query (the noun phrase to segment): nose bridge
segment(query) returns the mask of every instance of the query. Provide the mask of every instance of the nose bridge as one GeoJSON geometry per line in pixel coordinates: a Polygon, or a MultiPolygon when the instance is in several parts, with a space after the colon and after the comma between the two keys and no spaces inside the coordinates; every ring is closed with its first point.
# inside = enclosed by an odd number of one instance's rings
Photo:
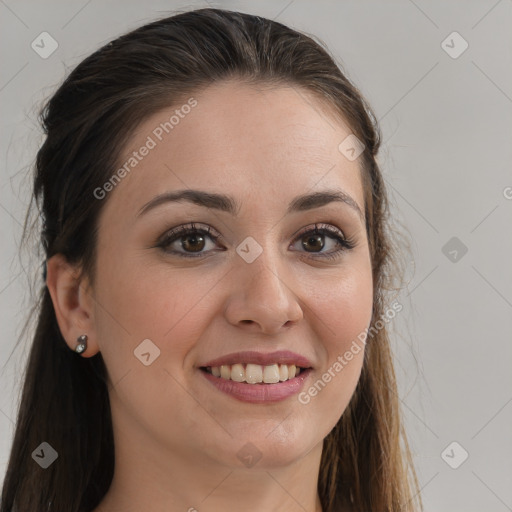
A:
{"type": "Polygon", "coordinates": [[[273,294],[277,296],[287,295],[284,289],[287,289],[286,280],[290,280],[291,272],[287,272],[285,257],[282,253],[282,248],[277,236],[277,230],[268,222],[261,229],[253,233],[254,237],[250,235],[239,245],[237,252],[244,262],[239,262],[241,267],[240,271],[241,275],[248,274],[248,283],[253,287],[256,294],[263,292],[267,294],[273,294]]]}
{"type": "Polygon", "coordinates": [[[230,299],[227,311],[229,319],[232,323],[257,323],[263,331],[272,331],[281,327],[290,321],[294,322],[302,317],[302,312],[295,289],[292,272],[288,272],[284,258],[272,234],[267,234],[261,244],[254,240],[241,244],[241,249],[257,250],[256,243],[258,243],[260,252],[258,256],[251,262],[246,261],[242,252],[235,271],[233,292],[230,299]]]}
{"type": "Polygon", "coordinates": [[[265,249],[255,262],[249,265],[256,265],[248,280],[249,291],[257,297],[260,297],[263,304],[267,301],[267,304],[278,302],[282,303],[287,297],[288,286],[285,280],[286,278],[285,274],[280,263],[276,261],[276,250],[272,250],[265,249]],[[269,256],[270,252],[275,254],[269,256]]]}

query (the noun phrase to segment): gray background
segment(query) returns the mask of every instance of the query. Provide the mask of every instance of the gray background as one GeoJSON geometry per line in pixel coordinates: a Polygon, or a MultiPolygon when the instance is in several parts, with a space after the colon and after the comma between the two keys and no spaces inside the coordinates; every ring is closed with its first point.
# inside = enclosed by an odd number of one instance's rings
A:
{"type": "Polygon", "coordinates": [[[322,1],[228,2],[114,1],[82,0],[45,2],[0,0],[1,58],[0,100],[2,109],[0,223],[2,244],[0,274],[0,311],[2,330],[0,349],[0,473],[3,477],[12,436],[21,367],[27,341],[9,358],[31,303],[28,279],[39,271],[40,257],[20,261],[18,247],[30,186],[27,174],[41,139],[36,116],[41,99],[47,97],[70,69],[104,42],[173,9],[211,5],[263,15],[322,38],[373,106],[380,121],[384,140],[380,159],[391,196],[395,220],[403,224],[412,242],[412,252],[407,270],[408,284],[398,296],[405,309],[395,318],[393,343],[403,411],[427,512],[512,511],[512,339],[512,242],[511,231],[512,209],[512,1],[322,1]],[[44,60],[30,46],[44,30],[58,42],[58,50],[44,60]],[[463,48],[463,40],[449,35],[456,30],[469,46],[460,56],[452,57],[463,48]],[[470,455],[462,464],[464,450],[470,455]]]}

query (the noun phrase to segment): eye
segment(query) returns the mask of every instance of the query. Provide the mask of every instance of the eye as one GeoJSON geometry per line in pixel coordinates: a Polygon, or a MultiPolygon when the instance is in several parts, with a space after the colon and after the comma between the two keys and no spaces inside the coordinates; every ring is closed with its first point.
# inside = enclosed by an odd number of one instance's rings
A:
{"type": "MultiPolygon", "coordinates": [[[[194,223],[180,226],[165,233],[156,246],[162,249],[165,253],[187,258],[193,258],[205,256],[211,251],[205,251],[208,238],[215,243],[222,239],[222,235],[215,231],[209,226],[199,227],[194,223]]],[[[303,249],[315,258],[335,259],[340,256],[342,252],[354,248],[355,244],[353,240],[345,237],[342,231],[335,227],[327,224],[315,224],[313,229],[305,228],[296,238],[294,244],[300,242],[303,249]],[[335,248],[331,251],[321,252],[326,246],[325,240],[326,236],[331,239],[335,248]]]]}
{"type": "Polygon", "coordinates": [[[355,248],[354,240],[346,237],[341,230],[333,226],[326,224],[315,225],[314,229],[305,228],[296,238],[297,242],[301,241],[301,246],[309,253],[315,255],[316,258],[334,259],[340,256],[342,252],[355,248]],[[334,242],[335,249],[330,251],[322,252],[316,251],[316,249],[322,250],[326,245],[324,241],[326,235],[334,242]]]}
{"type": "Polygon", "coordinates": [[[161,248],[166,252],[172,254],[185,257],[197,257],[204,256],[205,252],[200,252],[205,248],[207,238],[216,242],[223,237],[218,233],[212,233],[213,229],[209,226],[202,228],[196,227],[196,224],[192,223],[189,225],[183,225],[168,231],[159,242],[157,246],[161,248]],[[175,244],[185,251],[192,251],[190,252],[181,252],[175,248],[169,249],[175,244]],[[181,243],[177,244],[175,243],[181,240],[181,243]]]}

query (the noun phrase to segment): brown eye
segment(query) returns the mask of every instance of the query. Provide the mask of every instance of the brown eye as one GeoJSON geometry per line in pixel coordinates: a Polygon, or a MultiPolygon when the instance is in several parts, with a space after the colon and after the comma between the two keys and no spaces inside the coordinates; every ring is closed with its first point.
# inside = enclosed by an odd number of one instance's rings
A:
{"type": "Polygon", "coordinates": [[[325,246],[323,239],[324,235],[320,234],[308,234],[303,236],[302,241],[302,245],[307,252],[313,252],[318,249],[320,250],[325,246]]]}
{"type": "MultiPolygon", "coordinates": [[[[180,257],[200,257],[209,255],[215,247],[222,236],[216,232],[212,235],[212,229],[208,225],[206,229],[198,227],[194,223],[190,225],[180,226],[169,231],[163,236],[156,246],[161,248],[167,254],[180,257]],[[208,244],[209,239],[214,247],[208,249],[208,244]]],[[[355,246],[354,240],[346,238],[341,230],[333,226],[315,224],[314,229],[307,229],[297,236],[296,244],[299,240],[302,248],[301,252],[305,252],[318,259],[334,259],[339,257],[341,253],[351,249],[355,246]],[[327,247],[326,251],[322,250],[327,247]]]]}
{"type": "Polygon", "coordinates": [[[210,226],[206,229],[195,227],[195,223],[190,225],[182,226],[168,231],[157,245],[166,253],[186,257],[198,257],[206,255],[209,251],[205,249],[209,239],[213,241],[215,247],[215,242],[221,238],[221,236],[212,234],[210,226]]]}
{"type": "Polygon", "coordinates": [[[355,247],[354,240],[346,238],[341,230],[333,226],[327,225],[315,225],[314,229],[307,229],[297,236],[297,240],[300,240],[302,248],[308,253],[315,254],[315,258],[319,259],[323,258],[330,259],[334,259],[340,256],[342,252],[349,250],[355,247]],[[326,245],[326,237],[331,241],[330,243],[334,246],[332,250],[328,251],[322,251],[326,245]]]}
{"type": "Polygon", "coordinates": [[[182,237],[182,240],[184,240],[181,245],[184,250],[195,252],[200,252],[204,248],[205,244],[205,238],[203,234],[193,233],[195,234],[188,234],[182,237]]]}

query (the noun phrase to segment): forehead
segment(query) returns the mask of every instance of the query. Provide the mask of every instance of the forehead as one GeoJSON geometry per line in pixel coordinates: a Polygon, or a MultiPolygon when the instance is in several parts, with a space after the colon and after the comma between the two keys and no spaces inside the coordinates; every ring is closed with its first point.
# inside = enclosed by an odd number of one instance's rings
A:
{"type": "Polygon", "coordinates": [[[119,165],[127,170],[112,192],[109,201],[116,210],[123,209],[126,216],[133,217],[140,206],[155,196],[176,189],[193,188],[234,195],[242,204],[257,200],[262,209],[287,207],[290,197],[327,188],[338,188],[351,195],[364,212],[364,203],[359,160],[349,161],[337,147],[352,131],[347,124],[329,110],[329,106],[305,90],[287,86],[257,87],[235,82],[228,82],[214,85],[150,116],[136,130],[122,153],[119,165]]]}

